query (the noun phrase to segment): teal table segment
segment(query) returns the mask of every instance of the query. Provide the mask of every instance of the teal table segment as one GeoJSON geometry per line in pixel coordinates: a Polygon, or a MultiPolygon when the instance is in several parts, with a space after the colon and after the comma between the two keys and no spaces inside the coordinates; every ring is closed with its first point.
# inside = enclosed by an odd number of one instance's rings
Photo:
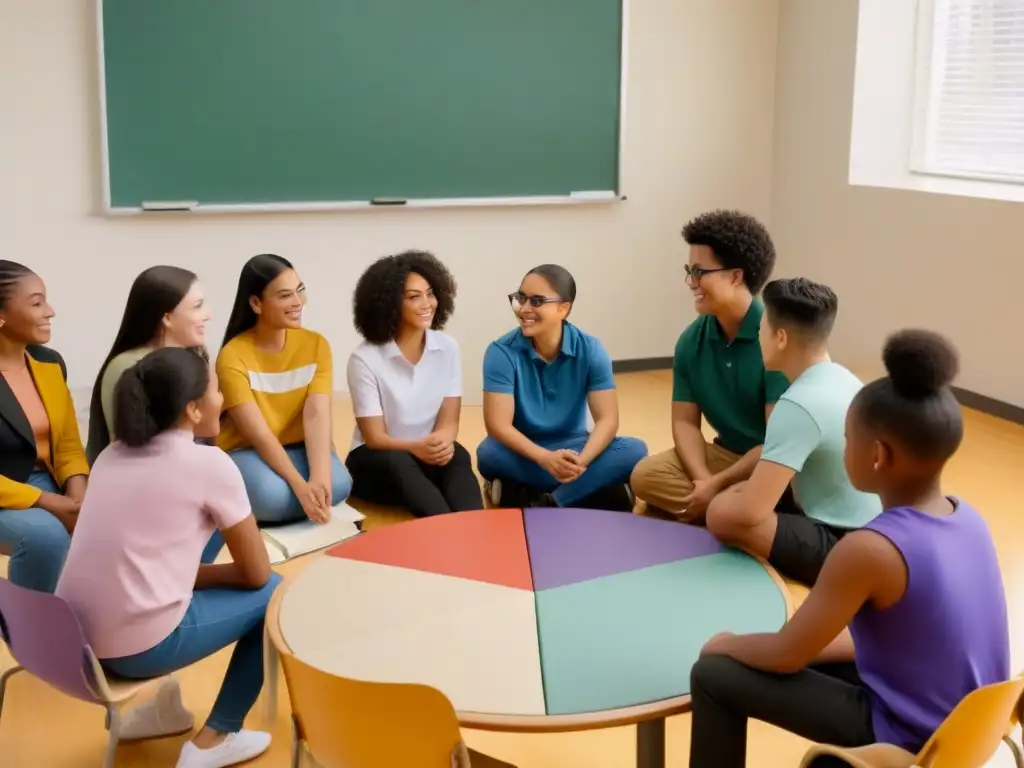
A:
{"type": "Polygon", "coordinates": [[[689,694],[689,673],[704,643],[718,632],[744,633],[778,631],[786,620],[786,602],[776,583],[760,563],[746,555],[730,551],[658,565],[537,592],[536,599],[543,680],[548,715],[559,715],[616,709],[689,694]]]}

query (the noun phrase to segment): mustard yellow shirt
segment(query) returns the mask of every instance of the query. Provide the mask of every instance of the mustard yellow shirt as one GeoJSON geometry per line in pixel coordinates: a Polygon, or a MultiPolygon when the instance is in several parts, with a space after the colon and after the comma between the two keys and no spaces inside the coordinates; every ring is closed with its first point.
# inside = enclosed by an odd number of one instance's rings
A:
{"type": "MultiPolygon", "coordinates": [[[[307,397],[311,394],[331,395],[333,390],[333,365],[330,345],[321,334],[305,329],[288,330],[283,350],[276,353],[256,349],[254,332],[248,331],[237,336],[221,349],[215,364],[226,411],[246,403],[255,402],[271,431],[283,446],[304,441],[303,410],[307,397]]],[[[230,416],[225,420],[216,444],[225,451],[249,447],[249,443],[239,434],[230,416]]]]}

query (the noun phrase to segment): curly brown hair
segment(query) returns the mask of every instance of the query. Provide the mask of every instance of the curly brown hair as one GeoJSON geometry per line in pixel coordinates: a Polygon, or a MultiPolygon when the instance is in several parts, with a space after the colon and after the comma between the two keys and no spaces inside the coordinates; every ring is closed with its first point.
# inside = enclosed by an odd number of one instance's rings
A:
{"type": "Polygon", "coordinates": [[[690,245],[701,245],[710,247],[719,263],[725,268],[742,270],[744,282],[753,295],[759,293],[768,280],[774,268],[776,257],[774,244],[765,226],[752,216],[735,210],[715,210],[698,216],[685,225],[682,232],[685,241],[690,245]]]}
{"type": "Polygon", "coordinates": [[[437,305],[431,327],[435,330],[442,330],[453,312],[457,288],[455,279],[446,267],[432,254],[426,251],[410,250],[399,254],[387,256],[377,260],[359,278],[353,296],[353,314],[355,328],[368,343],[383,344],[394,340],[401,324],[403,296],[406,280],[410,273],[417,273],[429,284],[437,300],[437,305]]]}

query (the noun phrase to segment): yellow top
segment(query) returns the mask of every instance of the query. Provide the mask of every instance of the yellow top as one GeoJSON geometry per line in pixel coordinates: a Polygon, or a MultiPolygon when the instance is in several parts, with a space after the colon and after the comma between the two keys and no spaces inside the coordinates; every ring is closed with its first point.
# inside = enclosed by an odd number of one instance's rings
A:
{"type": "MultiPolygon", "coordinates": [[[[333,366],[330,345],[321,334],[305,329],[287,330],[283,350],[276,353],[257,349],[253,331],[241,333],[221,349],[215,364],[226,411],[246,403],[255,402],[272,432],[283,446],[304,441],[303,408],[309,394],[331,395],[333,388],[333,366]]],[[[240,434],[228,414],[216,443],[225,451],[248,447],[248,443],[240,434]]]]}

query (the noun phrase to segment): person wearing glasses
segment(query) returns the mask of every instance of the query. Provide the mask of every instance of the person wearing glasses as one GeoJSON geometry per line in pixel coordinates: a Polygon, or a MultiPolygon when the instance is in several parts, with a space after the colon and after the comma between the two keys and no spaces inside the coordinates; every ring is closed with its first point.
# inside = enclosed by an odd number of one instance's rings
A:
{"type": "Polygon", "coordinates": [[[458,342],[442,331],[455,308],[456,282],[445,266],[431,254],[421,251],[411,251],[378,259],[358,279],[353,299],[354,325],[365,340],[349,357],[347,375],[356,423],[352,445],[346,463],[353,480],[353,496],[374,503],[404,507],[418,517],[483,508],[481,490],[468,452],[458,441],[462,393],[462,374],[458,342]]]}
{"type": "MultiPolygon", "coordinates": [[[[632,490],[653,511],[670,514],[685,522],[702,522],[710,502],[724,489],[749,478],[760,457],[769,413],[789,385],[783,373],[765,370],[759,338],[763,307],[758,295],[770,277],[776,259],[775,249],[767,229],[751,215],[732,210],[717,210],[697,216],[684,227],[682,234],[690,249],[685,278],[699,316],[680,336],[674,352],[672,420],[673,448],[640,461],[631,478],[632,490]],[[718,434],[712,442],[706,441],[701,430],[702,416],[718,434]]],[[[792,505],[792,495],[787,493],[780,505],[792,505]]]]}
{"type": "Polygon", "coordinates": [[[567,321],[576,297],[576,283],[566,268],[548,263],[532,269],[509,299],[520,326],[490,344],[484,356],[484,418],[488,436],[477,448],[477,468],[487,482],[485,491],[491,505],[507,507],[583,507],[631,511],[634,499],[626,482],[637,463],[647,455],[647,447],[640,439],[618,436],[618,406],[611,361],[601,342],[567,321]],[[594,425],[588,430],[588,409],[594,425]]]}

